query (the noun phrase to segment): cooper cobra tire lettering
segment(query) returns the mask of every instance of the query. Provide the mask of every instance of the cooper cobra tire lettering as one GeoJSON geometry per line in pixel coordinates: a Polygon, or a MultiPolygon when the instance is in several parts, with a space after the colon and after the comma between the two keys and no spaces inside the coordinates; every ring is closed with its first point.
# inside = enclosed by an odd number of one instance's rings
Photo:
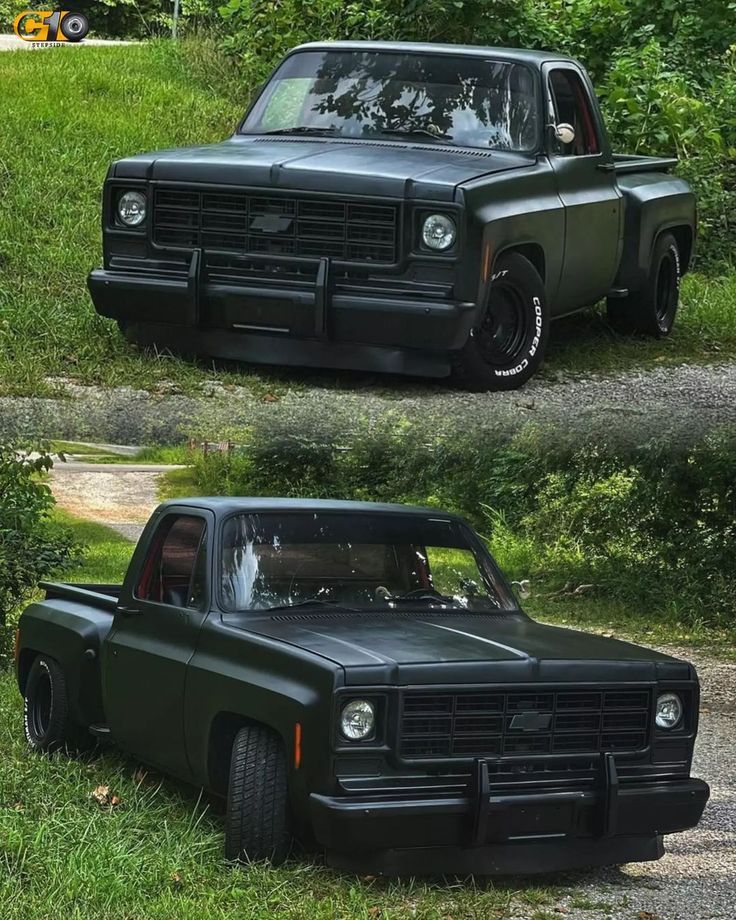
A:
{"type": "Polygon", "coordinates": [[[536,267],[522,253],[512,251],[499,255],[491,277],[486,300],[469,334],[464,348],[453,355],[453,373],[457,382],[465,388],[475,390],[509,390],[519,388],[535,373],[543,358],[549,330],[549,311],[546,301],[543,281],[536,267]]]}

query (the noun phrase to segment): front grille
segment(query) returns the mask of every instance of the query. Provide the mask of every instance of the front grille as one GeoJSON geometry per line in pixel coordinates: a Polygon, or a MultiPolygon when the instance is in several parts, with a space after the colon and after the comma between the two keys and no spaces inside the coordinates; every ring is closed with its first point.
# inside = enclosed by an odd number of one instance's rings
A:
{"type": "Polygon", "coordinates": [[[642,689],[513,691],[465,691],[457,693],[425,691],[407,691],[403,698],[400,728],[400,753],[404,759],[521,756],[525,755],[592,754],[603,752],[635,752],[647,747],[651,702],[650,689],[642,689]]]}
{"type": "Polygon", "coordinates": [[[282,196],[267,197],[260,194],[234,190],[222,191],[161,187],[154,190],[153,224],[153,241],[158,247],[184,249],[198,248],[245,254],[267,254],[311,258],[327,257],[348,262],[392,263],[398,261],[398,206],[327,199],[322,200],[282,196]]]}

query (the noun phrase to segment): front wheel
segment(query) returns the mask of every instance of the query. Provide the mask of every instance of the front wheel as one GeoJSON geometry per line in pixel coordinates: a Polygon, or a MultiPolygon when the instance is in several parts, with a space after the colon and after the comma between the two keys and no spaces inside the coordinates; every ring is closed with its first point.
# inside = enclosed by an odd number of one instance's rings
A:
{"type": "Polygon", "coordinates": [[[266,727],[249,725],[238,732],[233,743],[227,806],[225,853],[227,860],[246,862],[269,860],[274,865],[280,865],[288,857],[292,841],[289,818],[287,769],[284,748],[280,738],[266,727]]]}
{"type": "Polygon", "coordinates": [[[625,334],[636,334],[664,338],[672,331],[679,302],[679,293],[681,274],[681,262],[679,248],[675,237],[669,233],[663,233],[658,238],[653,248],[649,272],[643,288],[623,298],[609,298],[607,302],[607,313],[610,325],[618,332],[625,334]]]}
{"type": "Polygon", "coordinates": [[[516,389],[524,384],[538,369],[542,362],[549,334],[550,317],[542,279],[533,264],[518,252],[499,256],[492,275],[486,307],[463,348],[453,359],[453,379],[460,387],[476,391],[516,389]]]}

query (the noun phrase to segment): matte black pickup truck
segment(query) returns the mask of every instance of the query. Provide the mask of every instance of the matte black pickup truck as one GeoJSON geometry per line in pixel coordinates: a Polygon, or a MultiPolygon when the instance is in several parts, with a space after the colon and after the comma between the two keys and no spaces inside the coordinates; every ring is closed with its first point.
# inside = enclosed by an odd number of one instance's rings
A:
{"type": "Polygon", "coordinates": [[[692,665],[621,641],[535,623],[522,611],[483,544],[463,520],[439,510],[346,502],[263,499],[197,499],[163,504],[153,515],[134,554],[125,582],[120,586],[46,585],[47,599],[29,606],[20,619],[16,676],[25,700],[25,732],[32,747],[44,751],[74,745],[90,734],[109,739],[145,762],[227,798],[226,853],[229,858],[284,860],[294,837],[325,849],[331,865],[377,872],[527,872],[660,858],[663,835],[695,826],[708,799],[708,785],[689,776],[698,719],[699,684],[692,665]]]}
{"type": "Polygon", "coordinates": [[[666,336],[677,311],[680,276],[690,266],[696,229],[696,202],[687,182],[667,174],[675,160],[613,154],[590,80],[580,63],[557,53],[445,45],[343,42],[303,45],[290,52],[258,95],[235,134],[223,143],[134,156],[112,163],[105,185],[103,211],[104,268],[91,272],[89,286],[97,312],[115,318],[131,340],[196,353],[255,362],[353,368],[453,378],[470,389],[513,389],[528,380],[543,359],[551,319],[608,299],[609,320],[622,332],[666,336]]]}

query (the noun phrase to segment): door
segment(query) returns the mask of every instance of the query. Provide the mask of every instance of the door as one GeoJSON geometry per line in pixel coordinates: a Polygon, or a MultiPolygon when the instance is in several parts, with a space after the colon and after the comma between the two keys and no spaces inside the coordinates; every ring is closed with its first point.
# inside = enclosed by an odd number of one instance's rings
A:
{"type": "Polygon", "coordinates": [[[553,130],[547,133],[548,154],[555,177],[558,193],[565,209],[565,247],[562,276],[555,301],[555,313],[562,313],[593,303],[602,298],[611,287],[618,267],[622,214],[622,197],[617,185],[610,148],[601,129],[599,113],[591,98],[591,93],[579,70],[572,65],[555,64],[545,67],[549,117],[553,124],[570,124],[574,130],[574,138],[571,143],[563,144],[555,138],[553,130]]]}
{"type": "Polygon", "coordinates": [[[190,773],[184,743],[184,697],[187,666],[195,651],[199,633],[209,608],[208,580],[213,527],[210,513],[171,509],[160,519],[149,544],[148,552],[138,566],[134,584],[126,583],[110,634],[103,648],[102,672],[105,713],[114,740],[124,749],[146,761],[184,778],[190,773]]]}

